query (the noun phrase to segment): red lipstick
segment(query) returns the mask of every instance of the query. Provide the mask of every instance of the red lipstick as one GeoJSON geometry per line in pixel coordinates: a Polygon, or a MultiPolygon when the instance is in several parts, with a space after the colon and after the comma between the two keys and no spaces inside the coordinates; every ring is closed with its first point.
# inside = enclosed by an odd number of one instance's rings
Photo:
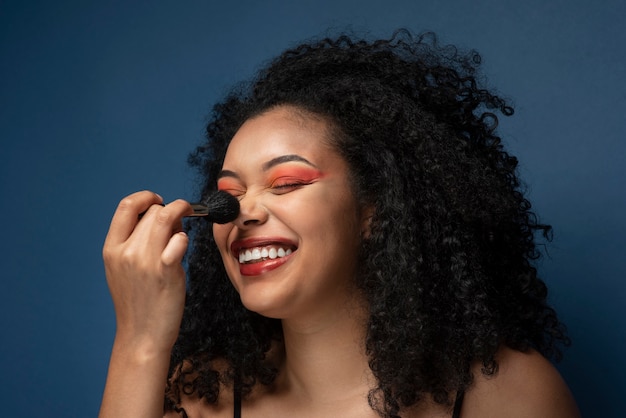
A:
{"type": "Polygon", "coordinates": [[[277,268],[286,263],[297,249],[297,245],[293,242],[284,238],[276,237],[258,237],[234,241],[231,245],[231,254],[236,258],[239,263],[240,273],[244,276],[255,276],[260,275],[277,268]],[[241,262],[244,256],[244,252],[248,252],[247,257],[248,262],[241,262]],[[253,260],[250,260],[250,252],[257,253],[253,260]],[[260,258],[258,251],[265,252],[260,258]]]}

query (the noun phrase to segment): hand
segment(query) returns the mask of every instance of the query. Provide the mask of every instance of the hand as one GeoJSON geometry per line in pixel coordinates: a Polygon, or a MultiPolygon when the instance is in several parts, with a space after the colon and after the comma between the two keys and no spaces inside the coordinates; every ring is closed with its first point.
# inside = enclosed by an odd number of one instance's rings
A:
{"type": "Polygon", "coordinates": [[[163,207],[161,197],[151,192],[144,191],[130,195],[121,201],[113,217],[103,250],[103,255],[107,280],[114,304],[117,324],[116,343],[128,349],[170,351],[177,337],[183,312],[185,296],[185,272],[181,263],[188,246],[188,237],[182,230],[182,218],[192,212],[191,206],[183,200],[177,200],[163,207]],[[145,213],[139,221],[139,214],[145,213]]]}

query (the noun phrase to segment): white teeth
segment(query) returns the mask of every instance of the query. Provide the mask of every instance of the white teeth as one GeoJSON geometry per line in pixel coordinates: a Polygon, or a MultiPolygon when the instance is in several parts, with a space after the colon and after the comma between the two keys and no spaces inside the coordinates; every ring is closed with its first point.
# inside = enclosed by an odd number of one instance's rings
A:
{"type": "Polygon", "coordinates": [[[261,261],[269,259],[274,259],[284,257],[292,254],[293,250],[289,248],[275,247],[271,246],[269,247],[261,247],[243,250],[241,250],[238,257],[240,263],[254,262],[261,261]]]}

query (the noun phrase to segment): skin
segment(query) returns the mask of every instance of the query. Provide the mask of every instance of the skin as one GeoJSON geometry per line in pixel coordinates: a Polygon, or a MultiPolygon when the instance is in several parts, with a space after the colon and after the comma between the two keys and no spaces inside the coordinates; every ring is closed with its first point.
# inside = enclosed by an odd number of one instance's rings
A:
{"type": "Polygon", "coordinates": [[[363,368],[366,357],[358,342],[363,340],[364,310],[354,284],[357,250],[361,237],[368,225],[368,210],[361,210],[352,192],[346,162],[328,145],[326,124],[321,120],[305,119],[291,108],[277,108],[248,121],[241,127],[229,146],[223,166],[227,176],[217,185],[240,198],[241,214],[232,224],[214,225],[214,235],[228,274],[246,307],[263,315],[282,319],[285,344],[281,373],[271,393],[266,393],[263,402],[250,402],[250,408],[259,408],[259,413],[273,414],[283,410],[302,416],[319,416],[328,413],[320,408],[347,404],[346,396],[356,396],[359,404],[357,417],[373,413],[361,395],[369,390],[371,379],[367,368],[363,368]],[[234,242],[267,242],[292,243],[295,250],[286,262],[274,269],[252,276],[242,274],[237,255],[231,252],[234,242]],[[297,160],[277,164],[268,169],[269,163],[285,156],[297,156],[297,160]],[[294,183],[281,177],[306,180],[296,187],[279,188],[275,186],[294,183]],[[359,389],[346,392],[347,387],[359,389]]]}
{"type": "Polygon", "coordinates": [[[193,211],[189,203],[179,200],[161,208],[162,198],[152,192],[142,191],[129,196],[120,202],[113,218],[103,249],[103,255],[107,280],[115,307],[117,327],[100,414],[101,417],[153,417],[162,415],[163,396],[170,354],[180,326],[185,298],[185,273],[180,263],[188,245],[188,238],[181,230],[181,218],[193,211]],[[138,222],[138,215],[146,211],[145,215],[138,222]]]}
{"type": "MultiPolygon", "coordinates": [[[[354,285],[358,244],[367,235],[373,208],[360,206],[353,195],[346,163],[330,145],[325,121],[289,107],[277,107],[247,121],[236,134],[228,149],[218,187],[238,197],[242,209],[234,223],[214,226],[214,235],[230,279],[247,308],[282,321],[285,345],[276,345],[269,357],[279,366],[279,376],[270,387],[258,386],[242,404],[243,417],[378,417],[367,403],[367,393],[375,384],[362,343],[367,310],[354,285]],[[292,249],[291,256],[241,267],[238,254],[241,248],[258,248],[267,245],[292,249]]],[[[103,249],[107,276],[115,306],[118,325],[100,417],[162,417],[164,386],[171,349],[179,329],[184,302],[184,272],[180,264],[187,246],[187,238],[180,230],[181,217],[192,211],[187,203],[179,200],[161,208],[161,198],[150,192],[141,192],[123,199],[114,217],[103,249]],[[147,209],[146,215],[138,223],[137,215],[147,209]]],[[[462,417],[575,417],[580,416],[565,383],[551,364],[535,351],[525,354],[503,347],[498,354],[499,372],[492,378],[484,378],[478,365],[474,366],[475,383],[465,395],[462,417]]],[[[232,388],[223,388],[218,403],[212,406],[192,396],[183,397],[183,405],[190,417],[233,417],[232,388]]],[[[450,417],[451,409],[428,399],[401,413],[403,417],[450,417]]]]}
{"type": "Polygon", "coordinates": [[[217,186],[238,197],[240,204],[240,215],[233,223],[213,226],[215,239],[225,264],[227,273],[246,307],[265,316],[282,319],[288,323],[301,322],[311,326],[325,326],[328,321],[334,321],[337,314],[337,307],[354,305],[356,256],[364,221],[349,184],[347,166],[343,159],[325,143],[325,124],[321,121],[304,121],[291,110],[277,109],[247,121],[236,134],[229,146],[223,165],[223,175],[217,186]],[[262,274],[247,275],[238,261],[238,253],[232,254],[232,245],[250,247],[273,244],[293,246],[294,252],[275,268],[265,267],[268,262],[257,263],[262,274]]]}

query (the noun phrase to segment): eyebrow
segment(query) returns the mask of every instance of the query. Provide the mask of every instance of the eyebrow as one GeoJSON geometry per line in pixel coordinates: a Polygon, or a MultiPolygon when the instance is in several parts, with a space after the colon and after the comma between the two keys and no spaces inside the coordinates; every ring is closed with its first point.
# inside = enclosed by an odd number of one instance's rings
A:
{"type": "Polygon", "coordinates": [[[237,179],[239,179],[239,177],[235,172],[228,170],[222,170],[218,173],[217,177],[217,181],[218,180],[225,177],[231,177],[237,179]]]}
{"type": "Polygon", "coordinates": [[[302,162],[312,167],[317,168],[314,164],[310,162],[306,159],[298,155],[294,154],[288,154],[290,155],[285,155],[274,158],[263,164],[262,169],[266,171],[275,166],[283,163],[290,162],[302,162]]]}
{"type": "MultiPolygon", "coordinates": [[[[298,155],[294,154],[289,154],[274,158],[266,162],[262,166],[262,170],[267,171],[274,166],[289,162],[301,162],[306,164],[317,169],[317,166],[306,159],[298,155]]],[[[217,177],[219,179],[225,177],[231,177],[236,179],[240,179],[237,173],[230,170],[221,170],[217,177]]]]}

